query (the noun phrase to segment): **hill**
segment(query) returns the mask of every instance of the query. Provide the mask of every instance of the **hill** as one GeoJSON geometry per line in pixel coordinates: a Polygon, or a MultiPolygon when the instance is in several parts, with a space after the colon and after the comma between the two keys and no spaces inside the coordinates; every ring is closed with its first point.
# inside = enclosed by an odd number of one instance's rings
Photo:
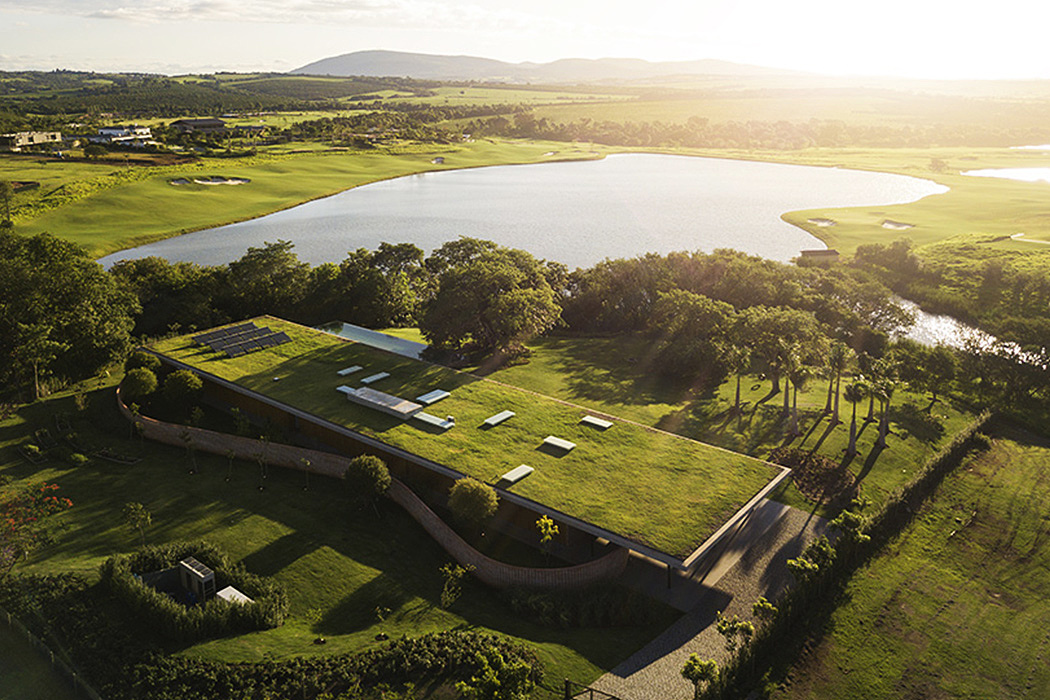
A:
{"type": "Polygon", "coordinates": [[[513,82],[588,82],[610,80],[638,80],[683,75],[711,75],[734,76],[780,75],[788,73],[780,70],[710,59],[706,60],[671,62],[651,62],[639,59],[616,58],[588,59],[569,58],[546,63],[512,63],[472,56],[451,56],[377,50],[355,52],[323,59],[293,70],[292,74],[344,76],[407,76],[419,79],[450,80],[499,80],[513,82]]]}

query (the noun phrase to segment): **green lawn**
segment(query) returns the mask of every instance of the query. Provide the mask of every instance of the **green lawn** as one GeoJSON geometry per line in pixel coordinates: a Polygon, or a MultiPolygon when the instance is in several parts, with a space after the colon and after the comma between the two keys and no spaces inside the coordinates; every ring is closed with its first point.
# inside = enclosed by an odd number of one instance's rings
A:
{"type": "Polygon", "coordinates": [[[438,630],[475,628],[509,635],[536,647],[554,683],[565,676],[584,682],[591,681],[653,637],[675,617],[671,611],[653,604],[654,620],[648,628],[552,630],[514,616],[493,591],[468,581],[463,596],[448,612],[438,606],[442,584],[438,569],[450,558],[402,509],[384,502],[377,512],[351,509],[340,484],[326,479],[274,468],[263,483],[256,463],[234,462],[231,481],[226,481],[229,466],[225,458],[198,454],[198,473],[191,475],[185,450],[130,438],[127,423],[116,411],[112,381],[87,393],[84,410],[77,410],[69,393],[19,409],[13,417],[0,423],[0,481],[12,488],[43,480],[54,481],[75,506],[52,519],[54,540],[15,570],[27,573],[78,572],[96,580],[98,567],[108,556],[131,551],[138,546],[138,535],[122,524],[120,510],[127,501],[141,502],[151,511],[153,523],[146,533],[148,544],[203,537],[217,543],[254,573],[276,577],[290,593],[291,617],[285,625],[274,630],[220,639],[175,651],[181,654],[225,661],[245,661],[358,651],[372,647],[379,631],[394,637],[438,630]],[[21,461],[15,449],[41,427],[54,428],[53,415],[68,415],[80,442],[144,458],[130,467],[97,460],[82,468],[71,468],[57,457],[37,467],[21,461]],[[381,606],[391,609],[384,622],[378,622],[375,610],[381,606]],[[320,633],[329,640],[322,648],[311,643],[320,633]]]}
{"type": "MultiPolygon", "coordinates": [[[[649,340],[640,336],[603,338],[569,337],[538,338],[530,343],[533,353],[527,363],[501,369],[490,376],[494,379],[750,455],[765,459],[773,448],[786,444],[817,451],[837,461],[843,459],[847,445],[851,404],[841,399],[840,414],[844,422],[832,428],[829,417],[822,414],[826,399],[827,381],[813,379],[798,398],[802,436],[787,440],[780,415],[783,393],[767,399],[771,383],[750,375],[742,381],[743,420],[725,420],[734,400],[735,379],[731,379],[712,392],[699,392],[687,384],[657,378],[649,340]]],[[[902,388],[896,392],[887,449],[874,450],[878,424],[869,423],[860,428],[859,453],[848,465],[861,484],[861,493],[877,503],[914,477],[919,466],[973,419],[970,413],[947,400],[937,402],[927,414],[928,397],[902,388]]],[[[786,488],[776,497],[800,508],[813,508],[794,488],[786,488]]],[[[867,415],[867,403],[857,406],[860,419],[867,415]]]]}
{"type": "Polygon", "coordinates": [[[537,471],[513,487],[514,492],[679,558],[687,556],[778,473],[770,464],[622,421],[605,432],[578,424],[585,411],[576,406],[439,366],[414,361],[268,317],[262,321],[274,329],[287,330],[295,342],[234,359],[191,345],[185,336],[155,343],[154,350],[195,367],[493,484],[506,471],[525,462],[537,471]],[[451,397],[432,407],[432,414],[455,416],[457,426],[439,435],[369,408],[350,403],[334,388],[342,383],[357,387],[356,379],[381,370],[393,375],[371,387],[409,400],[438,387],[453,392],[451,397]],[[548,434],[563,438],[579,445],[566,454],[548,452],[540,446],[548,434]],[[484,419],[503,410],[513,410],[517,416],[490,430],[481,429],[484,419]],[[340,379],[335,371],[354,364],[366,367],[352,378],[340,379]]]}
{"type": "Polygon", "coordinates": [[[287,149],[306,152],[238,159],[205,158],[195,165],[136,169],[103,187],[94,182],[114,169],[78,164],[49,163],[42,167],[33,161],[0,159],[0,177],[16,180],[40,180],[46,172],[56,172],[54,184],[70,181],[82,188],[92,187],[80,198],[68,198],[57,208],[16,220],[17,230],[28,235],[46,231],[81,244],[96,256],[182,233],[257,217],[371,182],[420,172],[551,160],[542,154],[558,149],[560,159],[594,158],[597,153],[543,142],[485,140],[456,146],[412,146],[373,152],[330,150],[311,152],[310,144],[290,144],[287,149]],[[168,183],[175,178],[192,178],[210,175],[250,178],[250,184],[233,187],[213,187],[193,184],[175,187],[168,183]],[[436,154],[445,157],[444,165],[430,163],[436,154]]]}
{"type": "Polygon", "coordinates": [[[775,697],[782,699],[876,700],[880,698],[1050,698],[1050,667],[1047,663],[1047,630],[1050,625],[1050,551],[1046,547],[1050,524],[1045,507],[1050,481],[1050,442],[1019,431],[1004,431],[994,442],[991,450],[952,472],[905,532],[853,578],[823,640],[804,656],[775,697]]]}

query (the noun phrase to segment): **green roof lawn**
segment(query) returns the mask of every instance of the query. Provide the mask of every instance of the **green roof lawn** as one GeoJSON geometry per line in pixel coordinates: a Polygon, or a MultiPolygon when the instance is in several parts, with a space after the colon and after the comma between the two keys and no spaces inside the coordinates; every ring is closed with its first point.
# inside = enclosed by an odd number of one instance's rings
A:
{"type": "Polygon", "coordinates": [[[268,316],[255,321],[290,334],[291,343],[235,358],[192,345],[188,335],[156,342],[151,349],[185,364],[489,483],[495,483],[501,474],[524,462],[536,471],[510,489],[518,494],[676,557],[685,558],[779,472],[766,462],[619,420],[605,432],[579,424],[584,408],[476,376],[395,355],[268,316]],[[362,378],[381,371],[392,375],[371,385],[375,389],[411,400],[436,388],[451,391],[451,396],[424,410],[440,417],[454,415],[457,425],[444,433],[430,432],[414,420],[407,422],[348,401],[335,387],[344,384],[357,388],[362,378]],[[539,449],[548,434],[570,440],[578,447],[561,456],[539,449]],[[491,429],[481,429],[484,419],[503,410],[513,410],[517,416],[491,429]],[[365,369],[347,377],[337,376],[337,369],[360,364],[365,369]]]}

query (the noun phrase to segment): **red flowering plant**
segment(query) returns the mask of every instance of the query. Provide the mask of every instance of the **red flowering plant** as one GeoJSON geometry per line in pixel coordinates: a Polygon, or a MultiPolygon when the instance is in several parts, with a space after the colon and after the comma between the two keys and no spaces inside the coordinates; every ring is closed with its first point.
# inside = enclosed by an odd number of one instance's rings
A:
{"type": "Polygon", "coordinates": [[[71,500],[57,495],[58,485],[45,483],[26,487],[8,496],[0,495],[0,579],[5,578],[19,561],[26,558],[30,552],[46,538],[45,522],[48,517],[71,508],[73,504],[71,500]]]}

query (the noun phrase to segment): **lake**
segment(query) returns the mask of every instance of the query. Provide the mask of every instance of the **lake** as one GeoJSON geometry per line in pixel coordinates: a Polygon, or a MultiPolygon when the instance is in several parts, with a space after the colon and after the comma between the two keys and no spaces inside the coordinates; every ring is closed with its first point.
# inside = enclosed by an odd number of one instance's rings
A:
{"type": "Polygon", "coordinates": [[[188,234],[116,253],[99,260],[106,268],[119,260],[155,255],[174,261],[220,264],[239,258],[250,247],[281,239],[293,241],[298,257],[312,264],[341,261],[347,252],[361,247],[373,249],[381,242],[412,242],[428,252],[459,235],[484,238],[574,267],[591,265],[605,258],[632,257],[646,253],[731,248],[786,262],[803,250],[826,247],[818,239],[779,218],[783,213],[799,209],[874,206],[908,202],[949,189],[932,181],[893,174],[735,160],[644,154],[618,154],[601,160],[490,167],[426,173],[370,184],[257,219],[188,234]]]}
{"type": "Polygon", "coordinates": [[[1001,168],[970,170],[961,172],[962,175],[970,176],[999,178],[1027,182],[1050,182],[1050,168],[1046,167],[1029,167],[1027,168],[1001,168]]]}

